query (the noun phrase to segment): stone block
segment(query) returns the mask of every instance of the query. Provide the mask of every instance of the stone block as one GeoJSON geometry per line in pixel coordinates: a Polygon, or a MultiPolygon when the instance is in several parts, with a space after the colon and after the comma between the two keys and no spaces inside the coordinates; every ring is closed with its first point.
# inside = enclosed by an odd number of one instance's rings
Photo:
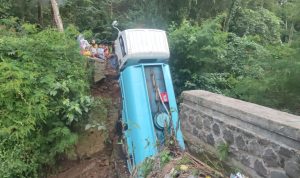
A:
{"type": "Polygon", "coordinates": [[[226,129],[223,131],[223,137],[225,141],[229,144],[233,144],[234,142],[234,136],[232,132],[230,130],[226,129]]]}
{"type": "Polygon", "coordinates": [[[261,144],[260,146],[257,141],[258,140],[251,140],[248,144],[248,149],[249,153],[250,153],[256,156],[261,156],[262,152],[261,144]]]}
{"type": "Polygon", "coordinates": [[[194,127],[192,132],[194,136],[198,136],[198,129],[194,127]]]}
{"type": "Polygon", "coordinates": [[[235,145],[230,145],[229,147],[229,151],[234,158],[235,156],[235,159],[240,160],[240,157],[241,153],[239,152],[238,147],[237,149],[235,145]]]}
{"type": "Polygon", "coordinates": [[[288,149],[284,147],[280,147],[279,152],[278,153],[283,156],[289,158],[291,158],[294,154],[294,152],[293,151],[288,149]]]}
{"type": "Polygon", "coordinates": [[[215,135],[215,144],[217,145],[221,145],[226,143],[224,139],[219,137],[216,137],[215,135]]]}
{"type": "Polygon", "coordinates": [[[195,121],[195,126],[199,129],[203,129],[203,122],[200,116],[198,116],[200,115],[196,116],[195,121]]]}
{"type": "Polygon", "coordinates": [[[191,108],[189,113],[192,115],[194,115],[198,112],[196,110],[192,109],[191,108]]]}
{"type": "Polygon", "coordinates": [[[237,128],[231,125],[228,125],[227,128],[232,131],[236,131],[237,129],[237,128]]]}
{"type": "Polygon", "coordinates": [[[219,124],[215,123],[214,125],[213,123],[213,133],[218,136],[220,135],[220,128],[219,124]]]}
{"type": "Polygon", "coordinates": [[[286,161],[285,163],[284,170],[285,170],[287,175],[291,178],[299,178],[300,176],[300,166],[299,162],[293,161],[295,160],[289,160],[291,161],[286,161]]]}
{"type": "Polygon", "coordinates": [[[188,119],[189,123],[193,125],[194,123],[194,119],[195,121],[194,115],[190,114],[188,117],[188,119]]]}
{"type": "Polygon", "coordinates": [[[258,160],[256,160],[254,164],[254,170],[255,170],[257,174],[263,177],[267,177],[268,172],[262,161],[258,160]]]}
{"type": "Polygon", "coordinates": [[[207,135],[207,143],[213,146],[215,145],[215,141],[213,136],[214,135],[211,134],[207,135]]]}
{"type": "Polygon", "coordinates": [[[212,130],[211,129],[212,122],[210,118],[206,117],[203,119],[203,124],[204,130],[208,131],[212,130]]]}
{"type": "Polygon", "coordinates": [[[247,138],[248,140],[253,139],[256,137],[251,133],[247,132],[243,132],[243,134],[245,137],[246,138],[247,138]]]}
{"type": "Polygon", "coordinates": [[[279,166],[278,163],[278,158],[276,154],[273,149],[269,148],[265,150],[262,156],[263,159],[265,163],[268,167],[275,167],[279,166]]]}
{"type": "Polygon", "coordinates": [[[250,163],[249,167],[253,169],[254,169],[255,162],[257,159],[257,157],[252,156],[248,155],[250,163]]]}
{"type": "Polygon", "coordinates": [[[185,131],[188,131],[186,132],[192,133],[192,128],[189,123],[186,122],[184,125],[185,125],[185,131]]]}
{"type": "Polygon", "coordinates": [[[180,113],[180,117],[183,121],[184,118],[184,121],[187,117],[188,119],[188,115],[186,111],[182,110],[180,113]]]}
{"type": "Polygon", "coordinates": [[[199,130],[198,138],[203,141],[206,142],[206,135],[207,135],[203,130],[199,130]]]}
{"type": "Polygon", "coordinates": [[[262,146],[266,147],[270,145],[270,141],[266,139],[263,139],[259,138],[257,139],[259,144],[262,146]]]}
{"type": "Polygon", "coordinates": [[[245,150],[246,150],[246,145],[244,139],[241,135],[240,135],[236,137],[235,142],[236,145],[238,149],[245,150]]]}
{"type": "Polygon", "coordinates": [[[186,123],[186,122],[181,121],[180,125],[182,130],[187,130],[185,129],[186,123]]]}
{"type": "Polygon", "coordinates": [[[180,105],[181,111],[186,113],[189,112],[190,109],[184,105],[182,104],[180,105]]]}
{"type": "Polygon", "coordinates": [[[241,163],[248,167],[250,167],[251,161],[250,163],[250,158],[247,156],[242,156],[241,163]]]}
{"type": "Polygon", "coordinates": [[[285,173],[284,171],[276,170],[272,171],[270,173],[270,178],[289,178],[285,173]]]}
{"type": "Polygon", "coordinates": [[[285,159],[281,157],[279,159],[279,166],[282,168],[284,168],[285,163],[285,159]]]}

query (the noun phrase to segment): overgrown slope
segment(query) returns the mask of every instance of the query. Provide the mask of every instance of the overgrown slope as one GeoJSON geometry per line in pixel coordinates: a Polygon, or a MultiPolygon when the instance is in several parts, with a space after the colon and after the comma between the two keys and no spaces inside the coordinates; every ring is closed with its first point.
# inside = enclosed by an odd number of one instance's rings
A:
{"type": "Polygon", "coordinates": [[[57,155],[63,153],[76,143],[77,139],[77,135],[72,130],[74,124],[84,118],[90,107],[93,101],[89,94],[89,88],[88,77],[85,65],[85,60],[78,53],[78,47],[72,35],[74,30],[69,29],[64,33],[60,33],[52,29],[48,29],[38,32],[34,25],[25,24],[19,29],[15,28],[14,23],[10,23],[10,25],[1,26],[0,45],[0,153],[0,177],[38,177],[41,169],[45,166],[53,164],[57,155]]]}

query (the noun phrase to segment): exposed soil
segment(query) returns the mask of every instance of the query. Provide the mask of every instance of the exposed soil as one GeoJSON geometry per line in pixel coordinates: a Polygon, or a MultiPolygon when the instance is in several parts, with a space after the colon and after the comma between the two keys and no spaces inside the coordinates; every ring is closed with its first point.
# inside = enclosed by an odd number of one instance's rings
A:
{"type": "Polygon", "coordinates": [[[120,93],[117,78],[117,73],[107,65],[105,73],[106,78],[100,81],[92,86],[92,95],[95,97],[100,97],[107,100],[109,102],[106,123],[106,131],[94,129],[90,129],[81,134],[78,142],[75,147],[75,152],[73,158],[62,160],[59,163],[58,169],[56,174],[49,176],[49,178],[106,178],[125,177],[129,177],[129,174],[127,170],[123,154],[120,150],[120,146],[116,143],[117,141],[115,134],[115,123],[119,116],[120,98],[120,93]]]}

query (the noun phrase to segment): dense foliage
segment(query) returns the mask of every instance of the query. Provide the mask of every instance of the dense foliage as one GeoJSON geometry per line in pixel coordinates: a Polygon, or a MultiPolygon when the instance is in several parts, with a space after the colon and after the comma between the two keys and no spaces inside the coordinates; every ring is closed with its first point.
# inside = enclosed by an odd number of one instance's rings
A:
{"type": "Polygon", "coordinates": [[[189,89],[202,89],[223,94],[248,101],[294,113],[300,115],[299,65],[300,61],[299,54],[300,50],[299,41],[300,19],[295,16],[298,12],[290,8],[291,11],[286,11],[286,8],[292,5],[299,7],[300,2],[294,2],[274,3],[272,7],[270,4],[258,3],[260,1],[249,1],[249,3],[244,3],[247,1],[234,1],[231,8],[220,15],[205,21],[201,21],[199,25],[193,21],[184,21],[179,25],[174,25],[169,29],[172,55],[171,63],[173,67],[173,76],[178,95],[182,90],[189,89]],[[271,13],[272,8],[277,10],[271,13]]]}
{"type": "Polygon", "coordinates": [[[299,56],[299,47],[292,47],[285,44],[280,44],[272,46],[264,46],[260,43],[256,42],[259,37],[246,36],[240,37],[234,33],[222,31],[222,17],[219,17],[214,20],[209,20],[205,22],[200,26],[194,26],[187,22],[182,23],[179,28],[170,28],[170,37],[172,53],[172,58],[171,63],[173,67],[173,73],[174,81],[178,95],[182,90],[189,89],[202,89],[227,95],[233,97],[272,107],[299,114],[300,100],[299,79],[300,81],[299,68],[300,61],[299,56]]]}
{"type": "MultiPolygon", "coordinates": [[[[77,136],[72,130],[72,125],[86,114],[93,101],[89,96],[87,77],[85,66],[85,61],[78,53],[78,46],[75,41],[66,34],[60,33],[52,29],[48,29],[38,33],[34,25],[24,24],[21,31],[17,34],[16,29],[2,26],[0,41],[0,118],[0,177],[37,177],[42,165],[50,165],[54,163],[56,154],[62,153],[71,148],[77,140],[77,136]]],[[[65,30],[70,32],[75,30],[65,30]]]]}
{"type": "Polygon", "coordinates": [[[260,77],[262,74],[262,70],[260,66],[255,64],[255,60],[263,59],[266,55],[266,52],[262,46],[252,41],[245,37],[239,37],[232,33],[223,32],[221,24],[223,17],[219,16],[216,20],[203,22],[205,23],[201,26],[192,26],[189,22],[184,22],[180,27],[175,29],[171,28],[170,33],[171,49],[173,50],[171,63],[176,71],[173,71],[177,88],[179,93],[184,89],[194,89],[199,88],[219,93],[230,91],[239,80],[246,77],[260,77]]]}

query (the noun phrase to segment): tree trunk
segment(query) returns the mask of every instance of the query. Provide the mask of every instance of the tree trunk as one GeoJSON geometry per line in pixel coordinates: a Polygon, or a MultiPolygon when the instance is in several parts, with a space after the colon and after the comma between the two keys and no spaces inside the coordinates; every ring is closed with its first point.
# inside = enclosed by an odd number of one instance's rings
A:
{"type": "Polygon", "coordinates": [[[41,1],[43,0],[38,0],[38,21],[41,27],[43,27],[43,15],[42,6],[42,2],[41,1]]]}
{"type": "Polygon", "coordinates": [[[51,0],[51,4],[53,12],[53,18],[57,27],[60,32],[63,32],[64,31],[63,26],[63,25],[59,12],[58,4],[57,4],[56,0],[51,0]]]}
{"type": "Polygon", "coordinates": [[[113,0],[111,0],[110,3],[110,17],[112,20],[113,14],[113,0]]]}
{"type": "Polygon", "coordinates": [[[21,13],[22,11],[21,15],[22,13],[21,18],[24,23],[25,22],[27,10],[27,4],[26,0],[23,0],[22,3],[22,9],[21,13]]]}
{"type": "Polygon", "coordinates": [[[295,29],[294,28],[294,23],[292,23],[289,31],[289,37],[288,44],[291,44],[292,43],[293,35],[295,29]]]}
{"type": "Polygon", "coordinates": [[[225,28],[224,26],[223,31],[228,32],[230,24],[234,17],[236,13],[238,7],[240,3],[240,0],[233,0],[230,8],[229,11],[228,17],[225,22],[225,28]]]}

